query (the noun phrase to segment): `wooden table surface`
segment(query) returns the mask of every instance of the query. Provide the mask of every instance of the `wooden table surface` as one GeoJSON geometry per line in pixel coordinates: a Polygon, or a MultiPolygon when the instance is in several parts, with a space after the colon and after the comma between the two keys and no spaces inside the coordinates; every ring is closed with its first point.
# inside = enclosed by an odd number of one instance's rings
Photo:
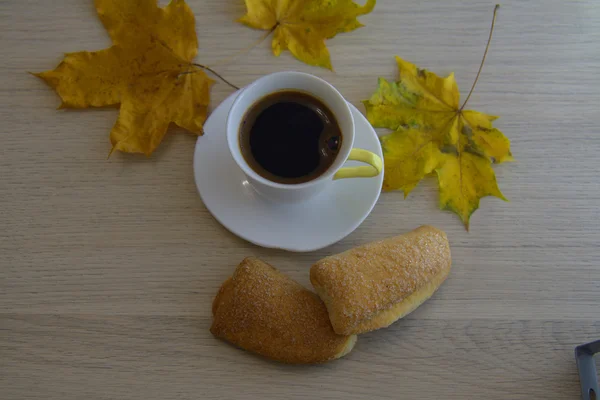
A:
{"type": "MultiPolygon", "coordinates": [[[[297,254],[258,248],[229,233],[210,215],[197,194],[192,173],[192,158],[196,138],[174,128],[153,156],[115,154],[108,160],[108,134],[118,110],[56,111],[58,96],[40,81],[25,72],[55,68],[65,52],[105,48],[110,40],[96,17],[92,1],[0,0],[0,119],[3,123],[0,150],[0,399],[458,399],[579,399],[579,381],[573,355],[574,346],[600,338],[600,252],[598,156],[600,149],[600,8],[596,1],[505,1],[500,10],[488,60],[469,107],[501,117],[496,124],[511,139],[517,162],[494,167],[500,186],[510,203],[487,197],[472,218],[471,231],[467,233],[455,215],[437,210],[437,193],[432,179],[420,185],[405,201],[399,193],[384,193],[368,219],[351,235],[331,247],[312,253],[297,254]],[[445,229],[451,239],[453,274],[437,294],[414,313],[389,328],[361,336],[353,353],[341,360],[320,366],[298,367],[269,362],[228,345],[210,336],[211,302],[219,286],[244,256],[259,256],[307,286],[310,264],[323,257],[370,241],[405,232],[425,223],[445,229]]],[[[299,63],[288,54],[273,58],[268,41],[217,71],[243,87],[266,73],[295,69],[315,74],[333,83],[358,108],[376,88],[377,77],[395,78],[395,54],[443,75],[454,71],[464,97],[477,72],[487,38],[493,4],[487,1],[379,1],[373,13],[361,18],[367,27],[328,41],[336,73],[299,63]]],[[[245,12],[242,0],[188,0],[196,15],[200,62],[213,65],[244,48],[263,34],[232,22],[245,12]]],[[[212,90],[212,108],[232,93],[230,87],[218,82],[212,90]]]]}

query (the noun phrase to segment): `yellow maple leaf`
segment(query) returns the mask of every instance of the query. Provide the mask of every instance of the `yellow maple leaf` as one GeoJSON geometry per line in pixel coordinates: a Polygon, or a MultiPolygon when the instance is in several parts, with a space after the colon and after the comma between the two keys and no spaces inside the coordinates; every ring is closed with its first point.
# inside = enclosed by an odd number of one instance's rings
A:
{"type": "Polygon", "coordinates": [[[403,190],[406,197],[422,178],[431,173],[436,172],[440,189],[440,208],[450,210],[458,214],[468,230],[470,216],[479,206],[479,200],[486,196],[494,196],[506,200],[499,190],[491,163],[500,163],[512,160],[509,140],[491,124],[497,118],[475,111],[464,111],[459,103],[459,91],[453,73],[444,79],[396,56],[399,72],[398,82],[389,82],[380,77],[377,90],[369,100],[364,101],[368,119],[374,126],[388,128],[396,131],[381,138],[384,155],[384,190],[403,190]]]}
{"type": "Polygon", "coordinates": [[[37,74],[58,93],[62,100],[61,108],[82,108],[120,105],[119,117],[110,134],[110,139],[114,150],[150,155],[161,142],[171,122],[200,136],[203,131],[203,124],[206,119],[210,86],[212,82],[201,69],[191,63],[197,52],[197,41],[194,16],[184,0],[173,0],[164,8],[158,8],[156,0],[96,0],[95,5],[99,16],[114,43],[109,49],[92,52],[68,53],[56,69],[37,74]]]}
{"type": "Polygon", "coordinates": [[[245,0],[248,13],[237,21],[253,28],[273,32],[272,48],[274,55],[279,56],[283,50],[289,50],[296,58],[308,64],[332,69],[329,52],[325,44],[325,40],[334,37],[337,33],[348,32],[363,26],[356,18],[360,16],[371,12],[375,6],[377,0],[368,0],[364,6],[359,6],[351,0],[245,0]]]}

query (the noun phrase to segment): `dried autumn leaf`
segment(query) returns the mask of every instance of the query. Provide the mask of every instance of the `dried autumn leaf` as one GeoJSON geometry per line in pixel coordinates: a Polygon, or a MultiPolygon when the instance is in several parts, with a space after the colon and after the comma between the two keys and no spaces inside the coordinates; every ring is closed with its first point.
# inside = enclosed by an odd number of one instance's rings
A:
{"type": "Polygon", "coordinates": [[[377,0],[368,0],[364,6],[359,6],[351,0],[245,0],[247,14],[238,21],[252,28],[273,32],[272,48],[274,55],[279,56],[283,50],[289,50],[296,58],[308,64],[332,69],[329,52],[325,44],[325,40],[334,37],[337,33],[349,32],[363,26],[356,18],[360,16],[371,12],[375,6],[377,0]]]}
{"type": "Polygon", "coordinates": [[[60,108],[82,108],[120,105],[119,117],[110,134],[113,149],[134,153],[139,152],[150,155],[161,142],[171,122],[198,135],[202,134],[209,101],[209,90],[212,82],[201,69],[190,63],[197,53],[197,41],[194,16],[184,0],[173,0],[164,8],[158,8],[156,0],[96,0],[95,4],[98,14],[114,44],[108,49],[92,52],[85,51],[67,54],[55,70],[36,74],[55,90],[63,100],[60,108]]]}
{"type": "Polygon", "coordinates": [[[396,56],[399,69],[399,80],[391,83],[380,77],[377,90],[369,100],[364,101],[368,119],[374,126],[388,128],[396,131],[381,138],[385,163],[384,190],[404,190],[405,198],[424,176],[433,172],[437,174],[440,191],[440,207],[457,213],[468,229],[470,216],[479,206],[479,200],[486,196],[494,196],[506,200],[499,190],[491,163],[500,163],[512,160],[509,140],[491,124],[497,118],[475,111],[464,111],[459,103],[459,92],[453,73],[443,79],[396,56]]]}

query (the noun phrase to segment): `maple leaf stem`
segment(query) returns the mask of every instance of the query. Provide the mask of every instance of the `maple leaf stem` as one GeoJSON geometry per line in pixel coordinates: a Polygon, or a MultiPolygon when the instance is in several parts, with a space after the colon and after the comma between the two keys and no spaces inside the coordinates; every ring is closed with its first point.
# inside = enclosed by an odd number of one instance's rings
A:
{"type": "Polygon", "coordinates": [[[263,42],[270,34],[274,32],[279,25],[279,21],[268,31],[260,37],[254,42],[249,46],[236,53],[222,61],[216,63],[212,65],[212,67],[224,65],[228,64],[232,61],[241,56],[248,53],[254,48],[263,42]]]}
{"type": "Polygon", "coordinates": [[[487,43],[481,63],[477,74],[469,93],[466,99],[461,107],[460,106],[459,113],[463,110],[470,98],[473,92],[478,81],[480,75],[482,71],[490,45],[494,29],[496,19],[497,11],[501,5],[496,4],[493,12],[493,16],[488,39],[487,43]]]}
{"type": "MultiPolygon", "coordinates": [[[[230,82],[210,67],[201,64],[195,63],[191,63],[191,65],[201,68],[210,72],[213,74],[222,81],[231,87],[237,90],[241,89],[240,88],[230,82]]],[[[194,71],[185,71],[187,72],[182,72],[180,75],[191,73],[194,73],[194,71]]]]}
{"type": "MultiPolygon", "coordinates": [[[[236,58],[242,55],[247,53],[263,41],[278,27],[279,22],[268,31],[250,46],[244,49],[240,52],[229,58],[213,65],[213,67],[216,66],[226,64],[230,62],[236,58]]],[[[201,68],[210,72],[222,81],[234,89],[239,90],[239,87],[233,84],[227,80],[213,69],[208,66],[196,63],[191,63],[191,65],[201,68]]],[[[180,74],[192,73],[195,71],[187,71],[180,74]]]]}

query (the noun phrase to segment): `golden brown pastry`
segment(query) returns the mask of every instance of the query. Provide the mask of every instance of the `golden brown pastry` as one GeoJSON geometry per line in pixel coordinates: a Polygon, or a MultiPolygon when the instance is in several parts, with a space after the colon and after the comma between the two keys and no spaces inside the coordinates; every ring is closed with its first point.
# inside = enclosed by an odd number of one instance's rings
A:
{"type": "Polygon", "coordinates": [[[310,270],[310,279],[317,292],[327,307],[332,324],[336,333],[346,335],[362,333],[388,326],[411,312],[431,296],[448,276],[451,266],[451,257],[449,244],[445,232],[429,226],[423,226],[406,234],[367,244],[336,255],[319,260],[310,270]]]}
{"type": "Polygon", "coordinates": [[[336,334],[333,330],[325,306],[316,294],[306,289],[268,264],[256,258],[246,258],[237,268],[232,277],[224,282],[213,303],[213,314],[214,318],[211,331],[214,335],[242,348],[285,363],[318,363],[342,357],[351,351],[356,341],[356,336],[344,336],[336,334]]]}

